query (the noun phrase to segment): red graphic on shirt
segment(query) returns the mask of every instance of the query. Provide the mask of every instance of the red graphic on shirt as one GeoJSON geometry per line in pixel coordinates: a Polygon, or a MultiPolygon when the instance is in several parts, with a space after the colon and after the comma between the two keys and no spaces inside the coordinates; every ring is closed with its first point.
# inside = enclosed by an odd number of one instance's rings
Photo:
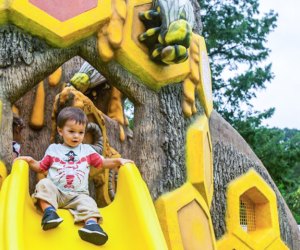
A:
{"type": "Polygon", "coordinates": [[[49,171],[49,178],[60,187],[64,189],[71,190],[79,189],[83,188],[86,189],[87,185],[87,179],[89,171],[90,166],[97,168],[102,168],[103,161],[101,156],[97,153],[92,151],[90,148],[86,147],[81,150],[80,156],[76,155],[74,151],[70,150],[66,151],[60,149],[60,152],[51,149],[44,157],[40,163],[40,167],[41,171],[49,171]]]}
{"type": "Polygon", "coordinates": [[[83,157],[77,161],[75,160],[75,156],[78,156],[72,151],[70,151],[65,155],[69,157],[68,158],[65,162],[57,158],[54,159],[54,161],[59,161],[59,163],[63,165],[61,169],[56,170],[58,171],[59,181],[65,177],[66,183],[63,188],[70,189],[74,189],[74,187],[73,183],[76,177],[79,181],[81,184],[85,175],[85,172],[79,169],[80,164],[83,162],[87,161],[87,157],[83,157]]]}
{"type": "Polygon", "coordinates": [[[75,176],[73,175],[66,175],[66,178],[67,184],[63,186],[66,188],[72,188],[73,190],[74,186],[72,184],[74,180],[75,176]]]}

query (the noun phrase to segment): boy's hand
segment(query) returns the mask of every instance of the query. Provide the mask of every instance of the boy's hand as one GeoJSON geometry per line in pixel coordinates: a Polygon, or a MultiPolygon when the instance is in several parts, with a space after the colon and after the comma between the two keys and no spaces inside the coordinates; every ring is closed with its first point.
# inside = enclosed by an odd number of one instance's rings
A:
{"type": "Polygon", "coordinates": [[[126,164],[127,163],[133,163],[135,162],[129,159],[127,159],[119,158],[119,165],[114,168],[114,171],[117,172],[119,171],[120,167],[126,164]]]}
{"type": "Polygon", "coordinates": [[[103,164],[102,166],[103,168],[114,169],[115,171],[119,171],[117,170],[123,165],[127,163],[135,163],[132,160],[120,158],[106,158],[103,160],[103,164]]]}
{"type": "Polygon", "coordinates": [[[17,157],[14,161],[18,160],[22,160],[26,161],[29,165],[34,162],[34,159],[32,157],[28,156],[19,156],[21,157],[17,157]]]}
{"type": "Polygon", "coordinates": [[[13,161],[18,160],[22,160],[26,161],[29,165],[29,166],[33,171],[37,172],[41,172],[42,170],[39,165],[39,162],[37,161],[33,158],[29,156],[21,156],[17,158],[13,161]]]}
{"type": "Polygon", "coordinates": [[[135,162],[129,159],[126,159],[120,158],[120,164],[119,168],[122,166],[120,165],[125,165],[127,163],[133,163],[135,162]]]}

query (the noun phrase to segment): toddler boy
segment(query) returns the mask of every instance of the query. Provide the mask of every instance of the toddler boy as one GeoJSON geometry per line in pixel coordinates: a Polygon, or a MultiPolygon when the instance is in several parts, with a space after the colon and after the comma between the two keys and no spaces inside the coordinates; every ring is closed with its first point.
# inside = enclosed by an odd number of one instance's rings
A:
{"type": "Polygon", "coordinates": [[[33,197],[37,200],[37,205],[41,208],[44,213],[42,220],[42,226],[43,230],[48,230],[57,227],[63,220],[56,212],[57,208],[69,209],[74,217],[75,223],[84,221],[85,225],[78,232],[82,239],[97,245],[103,245],[109,238],[97,222],[102,219],[95,201],[89,196],[88,187],[88,181],[90,166],[98,168],[106,168],[111,169],[118,168],[126,163],[132,163],[133,161],[121,158],[104,158],[100,155],[88,144],[81,144],[84,138],[86,126],[88,122],[86,115],[81,109],[73,107],[67,107],[62,109],[57,118],[57,129],[59,134],[63,139],[63,144],[51,144],[46,151],[42,161],[37,161],[29,156],[24,156],[17,158],[24,160],[29,164],[30,168],[36,172],[41,172],[48,171],[47,178],[40,180],[36,187],[33,197]]]}

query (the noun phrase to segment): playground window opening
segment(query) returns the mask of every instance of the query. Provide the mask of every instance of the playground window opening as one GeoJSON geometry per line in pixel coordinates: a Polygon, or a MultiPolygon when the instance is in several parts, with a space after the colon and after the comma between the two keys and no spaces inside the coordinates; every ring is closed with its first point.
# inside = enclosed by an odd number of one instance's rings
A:
{"type": "Polygon", "coordinates": [[[248,233],[248,232],[252,232],[256,230],[256,220],[255,207],[255,203],[250,200],[249,198],[245,197],[240,197],[240,224],[243,230],[248,233]]]}

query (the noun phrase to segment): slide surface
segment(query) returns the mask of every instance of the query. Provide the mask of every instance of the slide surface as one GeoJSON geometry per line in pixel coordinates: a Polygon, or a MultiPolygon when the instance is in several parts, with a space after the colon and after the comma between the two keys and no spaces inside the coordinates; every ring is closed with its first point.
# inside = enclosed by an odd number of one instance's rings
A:
{"type": "Polygon", "coordinates": [[[132,164],[127,164],[120,169],[118,183],[118,190],[114,201],[108,206],[99,210],[105,219],[101,225],[108,234],[109,238],[106,244],[102,246],[97,246],[81,240],[77,232],[81,225],[74,225],[72,216],[68,210],[59,209],[58,213],[64,220],[62,224],[57,228],[47,231],[43,231],[40,224],[42,215],[38,213],[29,194],[29,169],[26,162],[19,160],[14,163],[12,172],[4,181],[0,194],[0,249],[11,250],[50,250],[70,249],[74,250],[78,249],[85,250],[100,249],[129,250],[143,250],[168,249],[166,244],[149,192],[136,167],[132,164]]]}

